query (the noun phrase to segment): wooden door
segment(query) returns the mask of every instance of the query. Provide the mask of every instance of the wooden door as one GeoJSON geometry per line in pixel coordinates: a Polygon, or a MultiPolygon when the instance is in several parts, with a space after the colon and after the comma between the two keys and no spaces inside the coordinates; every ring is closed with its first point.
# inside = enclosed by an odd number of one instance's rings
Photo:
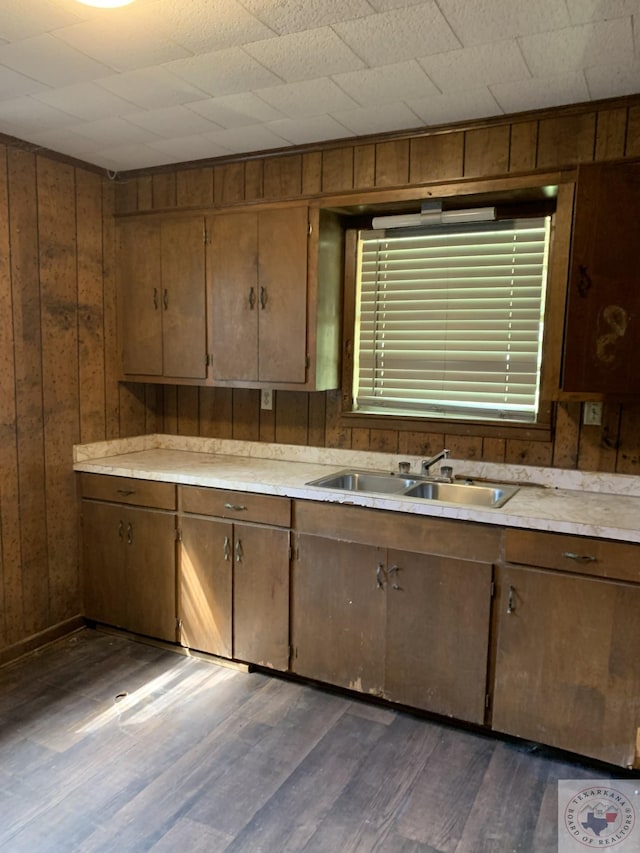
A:
{"type": "Polygon", "coordinates": [[[235,658],[280,670],[287,670],[289,665],[289,530],[236,524],[234,531],[233,651],[235,658]]]}
{"type": "Polygon", "coordinates": [[[118,276],[119,280],[119,301],[118,310],[124,374],[162,375],[162,309],[161,236],[159,223],[146,221],[129,221],[119,224],[118,276]]]}
{"type": "Polygon", "coordinates": [[[207,372],[206,358],[207,354],[206,307],[204,219],[200,216],[191,218],[165,221],[161,225],[162,241],[161,249],[162,283],[163,344],[163,375],[167,377],[205,379],[207,372]]]}
{"type": "Polygon", "coordinates": [[[384,585],[384,550],[371,546],[302,534],[296,536],[294,550],[296,557],[292,565],[292,670],[298,674],[332,684],[374,695],[383,695],[386,595],[384,585]]]}
{"type": "Polygon", "coordinates": [[[479,724],[484,723],[490,619],[492,568],[490,564],[390,550],[387,560],[387,602],[385,696],[394,701],[479,724]]]}
{"type": "Polygon", "coordinates": [[[176,641],[176,605],[175,514],[140,508],[127,507],[126,515],[125,544],[124,548],[127,577],[127,628],[134,632],[172,642],[176,641]]]}
{"type": "Polygon", "coordinates": [[[554,746],[618,765],[640,767],[637,740],[640,729],[640,619],[640,586],[518,567],[499,569],[497,589],[498,630],[493,707],[493,727],[498,730],[554,746]]]}
{"type": "Polygon", "coordinates": [[[581,165],[578,172],[565,335],[562,388],[566,391],[601,392],[607,394],[623,394],[636,393],[640,390],[640,374],[637,368],[637,353],[640,342],[640,266],[637,259],[638,225],[640,218],[640,165],[599,163],[581,165]]]}
{"type": "Polygon", "coordinates": [[[233,571],[233,524],[229,522],[183,516],[180,521],[181,531],[179,578],[179,618],[181,622],[181,643],[191,648],[228,658],[232,657],[232,593],[233,571]]]}
{"type": "Polygon", "coordinates": [[[307,271],[308,211],[305,206],[260,212],[258,222],[259,339],[259,378],[261,382],[305,382],[307,357],[307,271]]]}
{"type": "Polygon", "coordinates": [[[118,627],[126,627],[128,591],[124,549],[127,507],[83,500],[82,505],[82,569],[84,614],[90,619],[118,627]]]}
{"type": "Polygon", "coordinates": [[[218,380],[256,381],[258,377],[258,264],[257,260],[258,244],[257,213],[244,213],[240,214],[223,214],[210,217],[207,224],[211,237],[207,258],[207,264],[211,290],[211,332],[212,376],[218,380]]]}

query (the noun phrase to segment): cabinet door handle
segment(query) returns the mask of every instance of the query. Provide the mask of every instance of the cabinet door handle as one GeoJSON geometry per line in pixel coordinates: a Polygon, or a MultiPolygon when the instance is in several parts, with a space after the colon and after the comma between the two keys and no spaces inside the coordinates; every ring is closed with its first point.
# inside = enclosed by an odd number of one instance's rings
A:
{"type": "Polygon", "coordinates": [[[379,589],[383,589],[384,585],[384,567],[382,563],[378,563],[376,570],[376,587],[379,589]]]}
{"type": "Polygon", "coordinates": [[[133,531],[132,524],[128,522],[127,529],[127,542],[130,546],[131,545],[133,541],[133,534],[132,536],[133,531]]]}
{"type": "Polygon", "coordinates": [[[121,541],[123,541],[124,537],[124,524],[122,520],[120,520],[118,527],[118,536],[121,541]]]}
{"type": "Polygon", "coordinates": [[[157,310],[159,305],[158,300],[158,288],[154,286],[153,291],[153,299],[154,309],[157,310]]]}
{"type": "Polygon", "coordinates": [[[255,289],[252,285],[250,288],[249,295],[249,306],[252,311],[255,307],[256,301],[255,289]]]}
{"type": "Polygon", "coordinates": [[[247,509],[246,505],[235,504],[229,503],[225,503],[224,505],[225,509],[227,509],[235,511],[244,511],[247,509]]]}
{"type": "Polygon", "coordinates": [[[165,288],[163,292],[163,301],[164,309],[167,310],[168,308],[168,289],[165,288]]]}
{"type": "Polygon", "coordinates": [[[389,575],[395,575],[394,583],[393,581],[392,585],[392,589],[396,591],[402,589],[397,582],[397,573],[400,567],[394,563],[388,570],[389,575]]]}
{"type": "Polygon", "coordinates": [[[573,560],[577,562],[585,563],[590,562],[594,562],[598,559],[594,556],[590,555],[582,555],[572,552],[564,552],[563,557],[573,560]]]}
{"type": "Polygon", "coordinates": [[[515,591],[514,587],[510,585],[508,593],[507,610],[507,614],[511,614],[515,612],[515,591]]]}
{"type": "Polygon", "coordinates": [[[260,302],[261,308],[263,311],[266,307],[267,299],[267,293],[265,287],[261,286],[260,289],[260,302]]]}
{"type": "Polygon", "coordinates": [[[229,561],[231,553],[231,546],[229,537],[225,536],[223,549],[224,557],[224,561],[229,561]]]}
{"type": "Polygon", "coordinates": [[[592,285],[592,280],[587,271],[586,265],[579,265],[578,291],[580,296],[585,298],[592,285]]]}
{"type": "Polygon", "coordinates": [[[237,539],[235,546],[235,559],[237,563],[242,562],[243,552],[241,540],[237,539]]]}

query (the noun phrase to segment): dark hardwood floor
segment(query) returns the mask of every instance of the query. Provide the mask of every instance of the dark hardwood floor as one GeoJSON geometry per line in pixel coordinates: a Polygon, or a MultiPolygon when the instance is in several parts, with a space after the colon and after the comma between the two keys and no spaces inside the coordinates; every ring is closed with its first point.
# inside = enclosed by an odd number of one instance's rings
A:
{"type": "Polygon", "coordinates": [[[603,778],[603,770],[565,761],[525,744],[512,744],[262,673],[239,672],[109,634],[86,629],[0,670],[0,849],[5,853],[166,851],[248,853],[352,853],[467,853],[557,850],[557,779],[603,778]]]}

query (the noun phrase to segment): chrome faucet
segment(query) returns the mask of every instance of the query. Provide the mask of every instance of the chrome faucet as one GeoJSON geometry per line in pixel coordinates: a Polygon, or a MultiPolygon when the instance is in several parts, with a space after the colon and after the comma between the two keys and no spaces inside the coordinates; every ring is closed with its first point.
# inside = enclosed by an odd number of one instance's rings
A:
{"type": "Polygon", "coordinates": [[[449,452],[448,448],[443,450],[431,457],[422,461],[421,466],[422,473],[429,476],[430,479],[439,480],[446,482],[452,482],[453,470],[451,466],[442,466],[440,470],[440,476],[430,474],[431,467],[439,461],[448,459],[449,452]]]}

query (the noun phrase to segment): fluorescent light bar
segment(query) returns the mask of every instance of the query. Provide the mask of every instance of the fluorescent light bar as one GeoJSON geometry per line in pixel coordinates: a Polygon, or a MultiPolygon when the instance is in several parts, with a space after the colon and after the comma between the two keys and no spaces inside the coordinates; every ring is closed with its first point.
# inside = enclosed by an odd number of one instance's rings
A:
{"type": "Polygon", "coordinates": [[[483,207],[485,208],[466,209],[446,211],[436,210],[426,210],[422,213],[393,215],[376,217],[372,218],[372,229],[386,229],[416,227],[452,223],[465,223],[496,220],[495,207],[483,207]]]}

